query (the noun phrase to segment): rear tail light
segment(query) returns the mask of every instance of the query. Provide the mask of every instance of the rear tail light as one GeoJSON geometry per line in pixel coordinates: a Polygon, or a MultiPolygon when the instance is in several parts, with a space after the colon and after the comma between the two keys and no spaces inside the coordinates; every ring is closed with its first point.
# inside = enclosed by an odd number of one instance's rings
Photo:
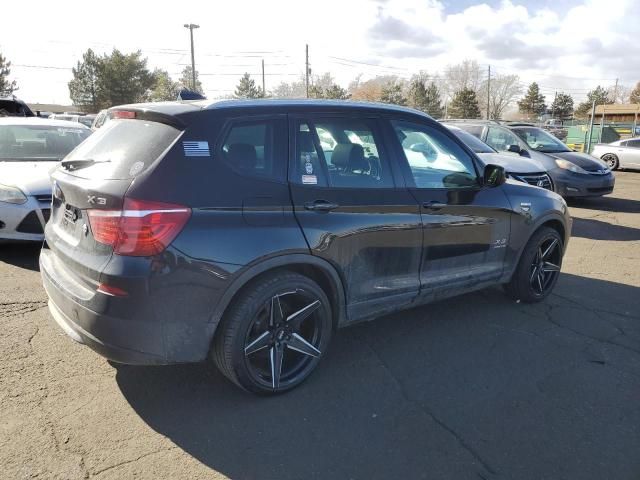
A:
{"type": "Polygon", "coordinates": [[[179,205],[131,199],[125,199],[123,210],[103,210],[91,209],[87,211],[93,235],[96,241],[113,247],[114,253],[127,256],[149,256],[159,254],[175,239],[190,217],[192,209],[179,205]]]}

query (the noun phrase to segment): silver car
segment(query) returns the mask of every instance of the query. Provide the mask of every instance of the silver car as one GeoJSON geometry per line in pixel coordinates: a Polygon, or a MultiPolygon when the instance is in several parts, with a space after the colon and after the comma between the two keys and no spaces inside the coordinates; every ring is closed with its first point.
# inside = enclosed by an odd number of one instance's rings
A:
{"type": "Polygon", "coordinates": [[[485,165],[490,164],[494,164],[502,166],[509,178],[553,191],[554,190],[552,181],[545,169],[537,160],[528,158],[499,153],[491,147],[470,133],[453,125],[447,124],[443,124],[455,135],[472,150],[485,165]]]}
{"type": "Polygon", "coordinates": [[[49,217],[52,198],[52,184],[49,174],[67,154],[91,134],[91,130],[80,123],[31,117],[8,117],[0,119],[0,242],[10,240],[42,241],[44,225],[49,217]]]}
{"type": "Polygon", "coordinates": [[[619,168],[629,168],[640,169],[640,137],[616,141],[609,144],[597,144],[594,148],[591,154],[592,155],[604,161],[610,169],[615,170],[619,168]]]}

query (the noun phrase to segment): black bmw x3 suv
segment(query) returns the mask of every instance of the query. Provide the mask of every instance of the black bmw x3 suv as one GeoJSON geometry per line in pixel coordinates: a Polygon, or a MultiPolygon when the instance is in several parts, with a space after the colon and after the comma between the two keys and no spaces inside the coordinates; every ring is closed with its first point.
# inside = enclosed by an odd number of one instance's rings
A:
{"type": "Polygon", "coordinates": [[[505,179],[502,167],[484,164],[450,131],[419,111],[387,105],[329,101],[263,100],[142,104],[113,108],[110,121],[72,152],[53,174],[54,198],[40,264],[52,316],[68,335],[115,362],[131,364],[166,364],[212,360],[231,381],[254,393],[277,393],[291,389],[306,379],[324,356],[335,329],[363,320],[500,283],[511,296],[529,303],[545,299],[556,283],[572,224],[563,198],[548,190],[505,179]]]}

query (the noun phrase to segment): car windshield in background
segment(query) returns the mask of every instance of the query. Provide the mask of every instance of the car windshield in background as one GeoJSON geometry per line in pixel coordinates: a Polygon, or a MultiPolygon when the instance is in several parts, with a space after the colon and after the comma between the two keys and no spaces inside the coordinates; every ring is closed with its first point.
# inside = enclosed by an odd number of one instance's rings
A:
{"type": "Polygon", "coordinates": [[[0,125],[0,161],[5,160],[16,161],[27,160],[58,161],[63,158],[91,134],[91,131],[85,128],[64,127],[47,125],[0,125]]]}
{"type": "Polygon", "coordinates": [[[519,127],[512,130],[523,140],[524,140],[531,149],[544,153],[563,152],[571,151],[567,146],[554,136],[539,128],[533,127],[519,127]]]}
{"type": "Polygon", "coordinates": [[[476,153],[496,153],[496,150],[495,150],[480,140],[475,136],[470,133],[463,130],[454,129],[450,130],[468,147],[476,153]]]}
{"type": "Polygon", "coordinates": [[[91,117],[85,116],[87,117],[80,117],[78,118],[78,122],[88,127],[91,127],[94,119],[96,117],[91,117]]]}

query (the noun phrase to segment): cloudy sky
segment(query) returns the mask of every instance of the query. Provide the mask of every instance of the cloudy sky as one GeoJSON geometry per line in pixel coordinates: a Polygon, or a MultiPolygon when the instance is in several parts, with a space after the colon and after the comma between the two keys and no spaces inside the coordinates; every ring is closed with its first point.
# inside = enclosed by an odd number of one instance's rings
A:
{"type": "Polygon", "coordinates": [[[13,62],[12,76],[19,82],[21,97],[30,102],[69,103],[67,83],[71,76],[71,68],[88,47],[100,52],[142,50],[152,68],[160,66],[176,76],[190,62],[188,32],[183,23],[198,23],[201,28],[195,32],[196,65],[209,98],[230,95],[241,74],[246,71],[259,80],[261,58],[265,60],[267,90],[280,82],[296,80],[304,71],[304,47],[309,44],[311,66],[314,73],[329,71],[344,86],[360,73],[363,79],[390,73],[407,78],[421,69],[437,75],[448,65],[471,59],[497,73],[520,75],[523,85],[536,80],[548,96],[561,89],[581,100],[587,91],[599,84],[609,87],[618,78],[621,84],[631,85],[640,80],[640,10],[636,0],[485,0],[324,0],[320,3],[300,0],[245,1],[241,0],[158,2],[112,0],[98,4],[82,1],[44,1],[23,0],[11,5],[12,22],[3,22],[0,38],[0,51],[13,62]]]}

